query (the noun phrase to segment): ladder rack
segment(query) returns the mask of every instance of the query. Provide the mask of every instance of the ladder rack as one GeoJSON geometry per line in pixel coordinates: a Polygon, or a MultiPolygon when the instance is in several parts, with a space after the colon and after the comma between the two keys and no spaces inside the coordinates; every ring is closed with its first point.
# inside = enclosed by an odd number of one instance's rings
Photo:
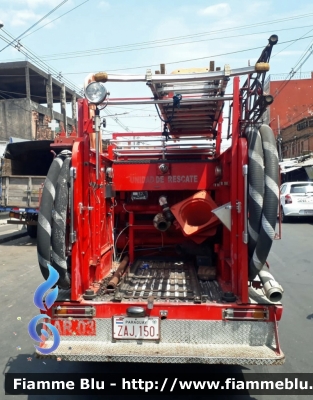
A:
{"type": "Polygon", "coordinates": [[[153,157],[165,159],[168,156],[187,156],[194,155],[212,157],[215,155],[215,141],[209,139],[205,136],[200,136],[176,138],[168,142],[164,136],[154,137],[141,135],[134,133],[132,137],[129,133],[126,137],[121,134],[115,134],[115,138],[109,141],[112,146],[113,152],[117,159],[133,156],[140,157],[153,157]]]}
{"type": "MultiPolygon", "coordinates": [[[[231,71],[229,65],[225,65],[224,71],[216,70],[218,71],[198,72],[200,69],[190,70],[178,70],[167,76],[169,80],[156,83],[149,82],[149,71],[147,71],[148,83],[154,96],[158,100],[172,100],[170,104],[158,103],[158,106],[163,119],[167,124],[171,135],[182,136],[194,132],[216,136],[218,123],[224,106],[224,96],[227,84],[230,79],[231,71]],[[176,107],[173,104],[173,97],[181,94],[182,100],[176,107]],[[187,98],[192,99],[198,97],[199,101],[192,103],[187,103],[187,98]],[[186,71],[190,77],[189,81],[185,81],[186,71]],[[199,80],[201,75],[203,80],[199,80]]],[[[213,61],[210,65],[214,67],[213,61]]]]}
{"type": "Polygon", "coordinates": [[[149,68],[144,75],[127,75],[109,74],[105,72],[100,72],[88,75],[85,81],[85,88],[91,82],[145,82],[151,89],[153,97],[147,98],[114,98],[107,99],[104,105],[136,105],[154,104],[164,123],[163,135],[168,139],[169,135],[173,138],[183,137],[187,135],[195,136],[200,135],[215,139],[221,130],[222,113],[225,101],[233,101],[232,96],[225,96],[226,87],[231,77],[247,75],[247,79],[240,91],[240,127],[242,134],[249,124],[257,122],[260,118],[269,104],[273,101],[273,97],[264,93],[264,82],[266,73],[269,69],[269,61],[272,48],[278,41],[277,35],[271,35],[266,46],[255,65],[232,70],[227,63],[222,71],[219,67],[214,70],[214,62],[210,61],[210,68],[180,69],[169,74],[165,74],[165,65],[161,63],[161,70],[153,74],[149,68]]]}
{"type": "Polygon", "coordinates": [[[177,137],[188,135],[202,135],[215,138],[217,133],[219,122],[225,101],[232,101],[232,96],[225,96],[226,87],[231,77],[243,75],[250,75],[257,71],[256,66],[251,66],[232,70],[227,63],[222,71],[219,67],[214,72],[214,62],[210,62],[210,70],[207,68],[200,68],[174,71],[172,74],[159,73],[153,74],[148,69],[145,75],[118,75],[101,72],[92,75],[92,79],[99,82],[145,82],[151,89],[153,97],[149,98],[111,98],[106,101],[105,105],[138,105],[155,104],[158,108],[163,119],[168,127],[170,135],[177,137]],[[178,95],[181,95],[179,104],[175,103],[173,98],[178,95]]]}

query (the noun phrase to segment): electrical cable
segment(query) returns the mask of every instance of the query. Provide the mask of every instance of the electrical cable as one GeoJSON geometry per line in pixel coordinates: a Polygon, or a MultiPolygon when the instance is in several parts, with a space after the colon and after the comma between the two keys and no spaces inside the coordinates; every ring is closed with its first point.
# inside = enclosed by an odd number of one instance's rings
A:
{"type": "Polygon", "coordinates": [[[118,260],[118,262],[120,262],[125,249],[129,243],[129,241],[128,239],[122,251],[119,255],[118,260]]]}
{"type": "Polygon", "coordinates": [[[118,235],[115,241],[114,246],[114,254],[116,254],[117,246],[116,248],[117,242],[121,234],[128,228],[129,228],[130,225],[128,225],[122,229],[118,235]]]}
{"type": "MultiPolygon", "coordinates": [[[[50,66],[44,62],[40,60],[39,56],[38,56],[24,46],[21,46],[24,48],[19,48],[18,51],[25,55],[28,59],[29,59],[37,66],[47,73],[50,74],[60,81],[59,76],[60,73],[55,70],[50,66]]],[[[79,88],[71,82],[65,78],[64,81],[68,87],[68,88],[73,90],[73,91],[78,93],[81,89],[79,88]]],[[[0,34],[0,38],[1,38],[8,43],[10,42],[6,39],[6,38],[1,35],[0,34]]],[[[4,31],[7,35],[7,32],[3,30],[1,31],[4,31]]]]}
{"type": "MultiPolygon", "coordinates": [[[[180,61],[167,62],[164,64],[168,65],[179,64],[192,61],[196,61],[201,60],[213,58],[229,55],[241,53],[260,49],[264,49],[264,46],[257,46],[259,47],[250,48],[224,53],[217,54],[208,56],[189,59],[179,60],[180,61]]],[[[141,69],[154,67],[158,67],[160,65],[158,64],[151,64],[149,65],[145,65],[114,69],[107,70],[106,72],[110,72],[123,71],[137,69],[141,69]]],[[[276,47],[288,43],[294,44],[296,41],[308,39],[313,37],[313,35],[310,35],[310,36],[298,38],[287,41],[281,42],[276,44],[276,47]]],[[[89,71],[82,71],[80,72],[65,72],[64,75],[82,74],[86,74],[91,72],[89,71]]]]}
{"type": "Polygon", "coordinates": [[[289,78],[287,78],[277,90],[276,94],[274,95],[274,99],[275,99],[280,95],[283,90],[292,79],[293,77],[302,66],[307,60],[311,55],[313,52],[313,48],[311,48],[310,52],[307,56],[306,58],[300,66],[295,70],[292,68],[291,72],[289,74],[289,78]]]}
{"type": "Polygon", "coordinates": [[[111,113],[108,109],[109,108],[105,108],[103,111],[106,113],[109,118],[111,118],[120,126],[127,132],[131,132],[131,130],[125,125],[120,121],[119,120],[117,117],[113,117],[108,114],[112,114],[111,113]]]}
{"type": "Polygon", "coordinates": [[[26,33],[30,31],[30,30],[41,22],[55,11],[68,1],[69,0],[63,0],[61,3],[48,13],[38,21],[25,31],[16,38],[6,46],[0,50],[0,52],[1,52],[11,45],[15,43],[13,42],[18,42],[18,39],[21,39],[24,35],[26,33]]]}
{"type": "MultiPolygon", "coordinates": [[[[223,37],[204,39],[186,42],[178,43],[173,43],[141,48],[135,49],[136,46],[148,45],[156,43],[156,44],[166,42],[181,40],[185,38],[189,38],[201,36],[205,36],[219,33],[226,32],[254,27],[254,26],[265,25],[277,22],[285,22],[286,18],[281,20],[275,20],[271,22],[259,23],[255,24],[236,27],[229,29],[224,29],[196,34],[184,36],[145,42],[141,42],[116,46],[112,46],[103,48],[89,49],[91,50],[86,49],[81,51],[77,51],[68,53],[57,53],[49,55],[42,55],[42,58],[46,58],[51,60],[64,59],[62,58],[54,58],[56,57],[67,56],[64,58],[68,58],[85,57],[87,53],[89,55],[96,55],[109,54],[117,52],[131,51],[138,50],[160,47],[177,45],[186,44],[204,41],[220,40],[225,39],[244,36],[259,35],[264,33],[268,33],[268,31],[263,31],[263,32],[234,35],[223,37]]],[[[278,30],[276,30],[277,32],[286,30],[299,29],[312,26],[313,25],[306,25],[297,27],[285,28],[278,30]]],[[[306,14],[308,15],[301,16],[301,18],[307,17],[312,14],[306,14]]],[[[286,20],[290,20],[289,18],[286,20]]]]}
{"type": "Polygon", "coordinates": [[[24,39],[29,36],[43,28],[48,25],[54,22],[64,16],[78,8],[90,0],[85,0],[84,2],[71,9],[65,13],[54,19],[55,20],[50,21],[46,24],[42,26],[34,31],[31,32],[27,35],[23,36],[23,40],[24,39]]]}

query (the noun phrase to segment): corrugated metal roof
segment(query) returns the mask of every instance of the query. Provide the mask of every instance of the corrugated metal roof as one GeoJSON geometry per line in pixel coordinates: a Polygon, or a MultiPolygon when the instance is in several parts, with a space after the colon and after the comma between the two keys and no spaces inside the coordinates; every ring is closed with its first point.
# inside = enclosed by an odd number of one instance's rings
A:
{"type": "Polygon", "coordinates": [[[303,167],[308,167],[313,166],[313,155],[310,155],[310,158],[307,158],[303,161],[301,161],[302,157],[300,157],[296,159],[290,159],[280,162],[281,171],[282,173],[286,173],[294,170],[299,169],[303,167]]]}

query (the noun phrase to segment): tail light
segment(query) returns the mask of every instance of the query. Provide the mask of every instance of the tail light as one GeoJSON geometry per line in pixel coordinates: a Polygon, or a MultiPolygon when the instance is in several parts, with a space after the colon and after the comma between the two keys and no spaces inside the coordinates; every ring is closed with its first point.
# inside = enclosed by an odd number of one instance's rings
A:
{"type": "Polygon", "coordinates": [[[95,308],[91,306],[81,307],[58,306],[53,308],[53,317],[91,317],[95,316],[96,312],[95,308]]]}
{"type": "Polygon", "coordinates": [[[292,202],[292,198],[289,194],[285,196],[285,204],[291,204],[292,202]]]}
{"type": "Polygon", "coordinates": [[[229,308],[223,310],[223,319],[226,320],[268,320],[269,316],[268,310],[266,309],[235,309],[229,308]]]}

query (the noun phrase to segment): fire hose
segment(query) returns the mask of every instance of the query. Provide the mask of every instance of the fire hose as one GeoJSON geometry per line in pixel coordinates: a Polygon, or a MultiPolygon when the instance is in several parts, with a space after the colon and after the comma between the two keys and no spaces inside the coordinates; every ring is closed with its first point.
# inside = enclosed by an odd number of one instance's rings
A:
{"type": "Polygon", "coordinates": [[[65,256],[65,226],[67,205],[68,191],[68,183],[67,179],[70,160],[68,152],[61,152],[53,161],[48,172],[43,189],[40,207],[38,215],[37,240],[37,253],[40,269],[44,279],[48,279],[49,275],[48,264],[52,264],[59,273],[60,278],[57,284],[62,288],[69,288],[69,278],[65,256]]]}
{"type": "Polygon", "coordinates": [[[66,232],[66,222],[68,206],[69,185],[70,177],[70,166],[71,158],[67,157],[64,162],[59,175],[56,188],[55,205],[52,213],[53,223],[53,227],[51,239],[52,253],[51,251],[52,261],[52,266],[59,272],[60,278],[59,276],[58,286],[64,289],[70,288],[70,278],[68,270],[66,251],[66,242],[65,238],[66,232]]]}
{"type": "Polygon", "coordinates": [[[253,127],[247,129],[247,133],[249,148],[249,217],[248,229],[249,235],[248,249],[250,261],[249,264],[249,279],[253,280],[258,274],[262,283],[266,296],[272,301],[280,301],[283,291],[282,287],[277,283],[265,264],[275,236],[275,230],[279,197],[278,176],[278,157],[274,135],[270,127],[264,124],[259,127],[261,128],[253,127]]]}

